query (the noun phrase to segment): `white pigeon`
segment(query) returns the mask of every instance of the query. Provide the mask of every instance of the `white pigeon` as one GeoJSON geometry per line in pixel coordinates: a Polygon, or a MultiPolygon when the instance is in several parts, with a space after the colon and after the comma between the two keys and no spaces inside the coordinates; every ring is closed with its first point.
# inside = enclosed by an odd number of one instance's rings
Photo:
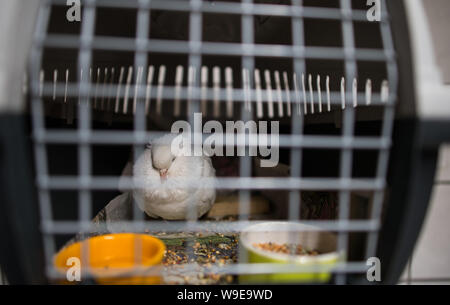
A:
{"type": "Polygon", "coordinates": [[[138,187],[134,188],[133,193],[134,198],[140,209],[144,211],[147,215],[153,218],[159,217],[169,220],[177,220],[186,219],[193,216],[188,214],[189,207],[195,204],[197,213],[196,217],[199,218],[210,210],[215,201],[216,194],[213,182],[204,184],[200,187],[196,188],[182,188],[186,181],[192,181],[199,178],[213,178],[208,181],[214,181],[215,174],[215,170],[212,165],[210,157],[204,156],[188,156],[181,154],[174,155],[171,149],[171,144],[176,135],[174,134],[168,134],[160,138],[153,140],[134,164],[133,171],[134,178],[152,187],[138,187]]]}

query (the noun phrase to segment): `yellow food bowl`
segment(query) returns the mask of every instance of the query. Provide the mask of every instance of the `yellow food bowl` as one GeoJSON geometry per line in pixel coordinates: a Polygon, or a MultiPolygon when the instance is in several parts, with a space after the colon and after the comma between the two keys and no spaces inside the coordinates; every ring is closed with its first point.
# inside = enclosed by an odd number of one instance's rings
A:
{"type": "Polygon", "coordinates": [[[160,239],[144,234],[122,233],[104,235],[93,237],[83,241],[72,244],[62,249],[54,258],[54,263],[57,270],[62,274],[66,275],[67,271],[72,267],[73,258],[79,258],[82,271],[87,265],[90,274],[99,284],[159,284],[161,281],[160,269],[162,260],[165,252],[165,245],[160,239]]]}
{"type": "Polygon", "coordinates": [[[344,255],[336,252],[336,246],[337,242],[336,235],[330,232],[322,231],[319,228],[298,223],[280,222],[269,222],[265,223],[261,223],[250,226],[241,233],[240,242],[244,250],[247,254],[248,262],[253,263],[281,265],[292,264],[304,267],[308,270],[303,272],[269,273],[263,273],[240,275],[240,282],[247,283],[303,283],[307,282],[314,283],[323,283],[329,281],[331,276],[331,270],[344,255]],[[320,254],[314,256],[302,255],[293,255],[282,253],[278,253],[260,249],[254,245],[256,244],[269,242],[280,244],[295,244],[311,250],[317,250],[320,254]]]}

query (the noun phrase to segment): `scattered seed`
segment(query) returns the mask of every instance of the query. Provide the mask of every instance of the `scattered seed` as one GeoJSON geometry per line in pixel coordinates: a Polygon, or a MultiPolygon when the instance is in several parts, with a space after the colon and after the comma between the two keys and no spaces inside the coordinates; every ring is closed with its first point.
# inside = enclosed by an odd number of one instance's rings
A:
{"type": "Polygon", "coordinates": [[[254,243],[253,246],[262,250],[272,252],[279,253],[288,254],[292,253],[291,250],[294,249],[294,254],[297,255],[308,255],[313,256],[318,255],[318,251],[314,250],[310,250],[302,247],[302,245],[290,245],[285,243],[283,244],[279,244],[272,242],[268,242],[266,243],[254,243]]]}

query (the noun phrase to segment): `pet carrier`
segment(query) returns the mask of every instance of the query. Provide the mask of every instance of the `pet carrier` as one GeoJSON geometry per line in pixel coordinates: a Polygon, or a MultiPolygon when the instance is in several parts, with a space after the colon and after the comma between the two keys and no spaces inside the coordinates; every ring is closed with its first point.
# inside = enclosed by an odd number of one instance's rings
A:
{"type": "MultiPolygon", "coordinates": [[[[1,167],[1,265],[10,283],[55,283],[67,278],[55,266],[55,255],[77,241],[101,234],[122,232],[151,234],[164,241],[166,249],[162,270],[157,271],[163,283],[201,283],[294,282],[371,283],[366,276],[369,258],[377,257],[381,263],[381,283],[396,283],[412,251],[424,218],[433,181],[438,146],[450,137],[448,123],[450,108],[442,104],[449,92],[440,77],[436,63],[424,1],[378,1],[340,0],[320,1],[298,0],[253,1],[147,0],[22,1],[3,1],[0,55],[1,167]],[[223,126],[241,120],[245,128],[238,136],[232,128],[231,157],[214,156],[216,203],[207,214],[197,221],[195,203],[190,204],[185,220],[150,219],[134,201],[133,190],[139,183],[132,176],[132,167],[150,140],[165,134],[180,119],[194,128],[194,136],[207,137],[203,122],[215,122],[223,126]],[[294,256],[291,240],[329,250],[328,261],[294,256]],[[275,264],[276,259],[264,260],[264,241],[286,243],[286,264],[275,264]],[[248,154],[259,135],[274,135],[266,145],[270,152],[280,152],[273,165],[262,167],[273,156],[248,154]],[[249,130],[250,122],[271,126],[264,131],[249,130]],[[288,231],[285,241],[278,233],[288,231]],[[176,268],[179,262],[185,267],[183,272],[176,268]]],[[[94,242],[87,244],[80,256],[100,251],[94,242]]],[[[189,189],[200,188],[204,180],[189,179],[189,189]]],[[[144,238],[134,243],[142,248],[144,238]]],[[[124,241],[123,247],[136,248],[124,241]]]]}

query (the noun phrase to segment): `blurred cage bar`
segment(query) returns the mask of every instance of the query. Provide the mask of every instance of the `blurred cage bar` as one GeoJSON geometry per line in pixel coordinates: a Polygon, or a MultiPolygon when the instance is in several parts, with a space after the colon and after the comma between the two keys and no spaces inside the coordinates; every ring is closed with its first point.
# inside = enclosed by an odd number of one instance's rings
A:
{"type": "MultiPolygon", "coordinates": [[[[367,270],[366,258],[376,256],[386,184],[387,172],[397,98],[398,75],[394,45],[386,1],[381,1],[381,21],[370,23],[380,34],[381,48],[360,47],[355,44],[355,23],[368,24],[366,5],[350,0],[329,1],[331,5],[307,6],[303,0],[281,1],[250,1],[232,2],[192,0],[188,1],[128,0],[82,0],[82,17],[79,33],[49,33],[48,28],[55,5],[66,5],[66,1],[41,1],[32,48],[30,71],[30,106],[40,220],[46,263],[46,274],[51,280],[62,276],[53,268],[53,256],[59,250],[55,240],[56,235],[87,232],[91,229],[93,191],[117,190],[119,176],[93,176],[93,145],[133,145],[135,157],[139,155],[150,138],[160,135],[162,131],[148,131],[147,127],[157,116],[153,108],[148,113],[145,102],[149,97],[154,108],[157,99],[162,99],[163,113],[169,99],[186,101],[186,118],[194,125],[194,113],[200,112],[202,99],[218,100],[222,106],[231,100],[235,111],[231,117],[245,121],[257,118],[256,110],[260,101],[266,106],[271,101],[280,102],[285,110],[292,106],[290,118],[284,118],[290,130],[280,136],[280,147],[289,151],[290,175],[286,177],[252,177],[252,160],[250,156],[239,157],[239,177],[216,177],[216,187],[222,189],[239,190],[240,216],[236,221],[208,222],[194,220],[169,222],[161,221],[146,222],[135,207],[134,220],[122,223],[133,232],[201,232],[208,229],[217,232],[238,232],[256,221],[247,219],[251,192],[257,190],[288,190],[288,220],[294,223],[299,222],[338,234],[338,252],[347,253],[350,232],[366,233],[363,259],[359,261],[342,261],[333,270],[335,284],[347,283],[349,274],[365,274],[367,270]],[[190,74],[181,86],[166,84],[159,91],[155,65],[152,90],[148,92],[149,61],[151,52],[188,55],[185,70],[190,74]],[[202,88],[201,79],[202,61],[206,56],[217,57],[235,56],[238,60],[238,69],[233,69],[234,85],[231,94],[223,85],[219,90],[202,88]],[[300,220],[301,192],[322,191],[337,191],[339,204],[337,220],[300,220]],[[134,37],[99,35],[96,27],[101,8],[130,9],[136,12],[134,37]],[[339,174],[335,177],[302,177],[303,157],[304,149],[339,150],[339,174]],[[152,10],[186,13],[188,34],[185,40],[150,38],[152,10]],[[269,58],[276,63],[288,59],[288,83],[279,96],[274,82],[271,90],[257,89],[254,78],[257,58],[269,58]],[[225,14],[238,23],[240,40],[236,42],[215,42],[202,39],[205,14],[225,14]],[[122,102],[118,105],[129,112],[126,117],[131,118],[133,130],[95,129],[92,122],[100,115],[94,103],[107,101],[114,105],[115,98],[122,102]],[[50,144],[76,145],[78,165],[74,175],[54,175],[49,172],[50,157],[46,147],[50,144]],[[258,16],[285,18],[289,25],[281,36],[290,34],[289,44],[263,43],[255,40],[255,20],[258,16]],[[340,26],[338,31],[342,44],[335,46],[312,46],[306,44],[305,19],[309,22],[334,22],[340,26]],[[334,116],[341,116],[341,133],[328,135],[304,134],[304,126],[314,110],[326,113],[327,101],[334,116]],[[112,61],[109,66],[114,67],[115,81],[108,85],[106,76],[95,81],[89,78],[103,72],[105,66],[96,65],[96,51],[131,52],[132,68],[123,71],[112,61]],[[78,199],[78,220],[56,220],[52,214],[52,191],[56,190],[73,191],[78,199]],[[313,90],[308,87],[307,65],[309,60],[341,62],[343,75],[333,75],[333,70],[328,72],[334,85],[325,85],[325,73],[322,77],[322,89],[316,86],[316,75],[313,75],[313,90]],[[70,116],[73,124],[63,129],[46,126],[46,110],[55,98],[61,103],[72,103],[73,113],[66,112],[66,120],[70,116]],[[356,150],[376,151],[376,169],[372,177],[355,177],[352,172],[354,154],[356,150]],[[369,136],[354,134],[357,114],[359,108],[369,108],[379,119],[381,133],[369,136]],[[66,49],[73,53],[75,60],[70,68],[70,76],[66,75],[63,62],[56,75],[51,68],[43,66],[46,50],[66,49]],[[372,207],[366,219],[350,219],[351,193],[368,190],[372,195],[372,207]],[[371,63],[387,71],[382,77],[371,76],[371,71],[359,71],[358,62],[371,63]],[[374,91],[367,92],[368,85],[362,77],[372,78],[374,91]],[[241,76],[242,71],[249,71],[247,87],[241,76]],[[249,102],[251,111],[246,108],[249,102]]],[[[313,269],[296,265],[251,264],[241,255],[237,264],[211,267],[214,272],[230,274],[258,274],[285,272],[321,272],[320,268],[313,269]]],[[[105,112],[107,120],[115,120],[116,112],[111,108],[105,112]]],[[[131,189],[136,181],[130,178],[124,182],[131,189]]],[[[191,182],[191,186],[201,185],[202,181],[191,182]]],[[[321,36],[314,33],[314,39],[320,41],[321,36]]]]}

